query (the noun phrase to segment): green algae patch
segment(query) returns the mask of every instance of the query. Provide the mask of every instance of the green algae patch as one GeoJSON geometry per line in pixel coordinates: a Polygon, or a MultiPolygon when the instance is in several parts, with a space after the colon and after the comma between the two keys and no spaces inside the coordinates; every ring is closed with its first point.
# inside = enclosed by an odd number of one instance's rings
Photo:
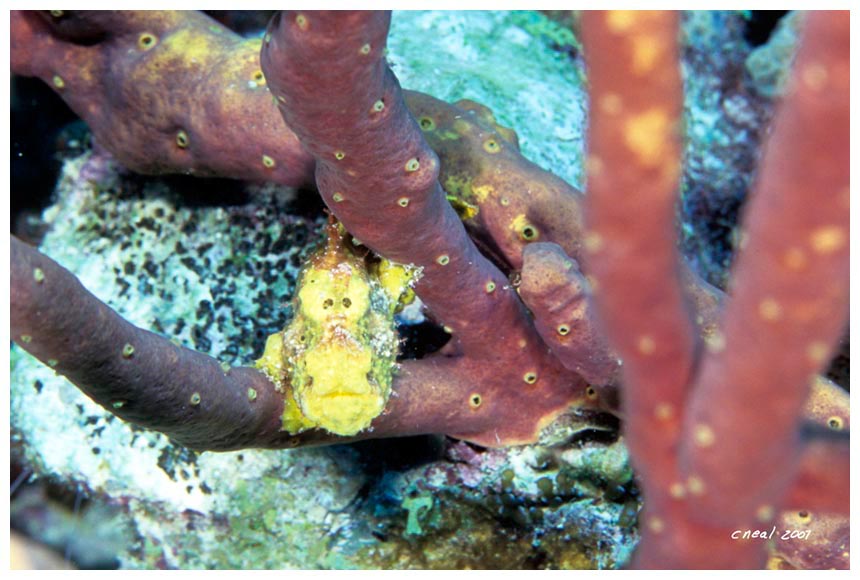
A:
{"type": "Polygon", "coordinates": [[[425,494],[417,496],[403,499],[402,507],[408,511],[406,528],[404,532],[404,536],[419,536],[424,534],[420,521],[427,518],[427,513],[432,509],[434,504],[432,496],[425,494]]]}

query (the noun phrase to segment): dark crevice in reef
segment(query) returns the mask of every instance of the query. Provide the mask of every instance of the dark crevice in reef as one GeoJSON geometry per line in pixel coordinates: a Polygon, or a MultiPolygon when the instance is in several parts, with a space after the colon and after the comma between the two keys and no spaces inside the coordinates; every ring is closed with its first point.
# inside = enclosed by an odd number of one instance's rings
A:
{"type": "MultiPolygon", "coordinates": [[[[183,206],[188,208],[207,207],[241,206],[249,203],[251,199],[250,193],[246,190],[246,183],[238,180],[219,178],[203,178],[195,176],[177,175],[166,175],[154,178],[161,181],[172,191],[179,195],[183,206]]],[[[139,179],[145,182],[154,180],[152,176],[135,176],[131,179],[139,179]]]]}
{"type": "Polygon", "coordinates": [[[17,222],[26,216],[38,215],[50,203],[61,166],[56,152],[60,143],[61,129],[78,118],[58,95],[40,79],[13,76],[11,98],[11,180],[13,187],[11,198],[11,220],[14,229],[17,222]]]}
{"type": "Polygon", "coordinates": [[[779,22],[788,12],[784,10],[754,10],[750,12],[743,33],[744,39],[753,47],[757,47],[766,44],[779,22]]]}
{"type": "Polygon", "coordinates": [[[408,325],[399,325],[397,330],[401,339],[400,350],[398,360],[418,359],[426,357],[440,349],[450,340],[451,336],[441,326],[425,320],[423,323],[408,325]]]}
{"type": "Polygon", "coordinates": [[[445,437],[436,435],[417,436],[379,440],[367,440],[348,444],[355,466],[371,478],[378,477],[389,472],[400,472],[415,468],[438,460],[443,457],[446,445],[445,437]]]}
{"type": "Polygon", "coordinates": [[[312,220],[327,213],[327,209],[323,200],[318,191],[314,189],[299,189],[296,193],[295,198],[291,201],[289,210],[292,215],[312,220]]]}
{"type": "Polygon", "coordinates": [[[204,13],[239,34],[248,37],[257,35],[262,33],[275,11],[271,10],[205,10],[204,13]]]}
{"type": "Polygon", "coordinates": [[[850,334],[848,329],[846,329],[837,349],[833,359],[825,375],[846,390],[850,392],[850,334]]]}

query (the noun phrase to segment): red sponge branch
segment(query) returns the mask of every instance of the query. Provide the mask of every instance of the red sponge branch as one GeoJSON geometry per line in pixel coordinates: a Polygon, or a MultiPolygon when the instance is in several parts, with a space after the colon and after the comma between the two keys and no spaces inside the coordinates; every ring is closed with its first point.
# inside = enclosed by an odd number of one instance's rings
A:
{"type": "Polygon", "coordinates": [[[797,474],[784,498],[783,509],[796,511],[803,510],[848,514],[850,501],[850,468],[849,443],[847,436],[836,440],[814,440],[805,444],[797,468],[797,474]]]}
{"type": "Polygon", "coordinates": [[[615,383],[619,369],[619,360],[609,349],[596,323],[594,310],[588,290],[588,284],[576,261],[571,258],[556,244],[543,242],[530,244],[523,249],[523,264],[519,292],[534,317],[536,328],[552,351],[566,367],[578,373],[592,384],[601,386],[615,383]]]}
{"type": "Polygon", "coordinates": [[[849,25],[847,15],[833,12],[810,12],[795,68],[795,77],[766,146],[762,167],[742,222],[742,246],[733,269],[730,296],[720,323],[721,337],[704,357],[687,419],[687,432],[696,433],[708,429],[720,444],[703,447],[694,439],[686,439],[682,448],[687,476],[710,482],[715,488],[690,500],[695,508],[719,515],[725,521],[735,521],[782,496],[797,462],[797,420],[809,395],[811,378],[829,361],[847,323],[849,279],[849,25]]]}
{"type": "Polygon", "coordinates": [[[39,77],[55,90],[88,125],[98,141],[128,169],[145,174],[178,173],[284,183],[295,186],[309,184],[314,162],[282,121],[268,93],[259,63],[260,39],[244,39],[201,13],[189,11],[11,11],[11,65],[14,74],[39,77]]]}
{"type": "Polygon", "coordinates": [[[693,367],[696,339],[680,281],[680,258],[675,249],[674,211],[680,166],[680,117],[683,103],[676,38],[677,13],[631,12],[585,13],[582,30],[586,46],[592,116],[589,137],[585,248],[587,272],[593,277],[592,289],[606,333],[622,359],[625,389],[624,406],[629,431],[637,434],[628,440],[635,463],[646,481],[666,488],[674,480],[674,458],[680,431],[680,411],[693,367]]]}
{"type": "MultiPolygon", "coordinates": [[[[838,400],[823,390],[815,375],[829,359],[845,327],[848,307],[849,111],[849,24],[846,12],[810,12],[789,92],[779,111],[742,225],[741,249],[732,273],[730,296],[715,327],[705,333],[707,349],[697,350],[681,288],[690,280],[678,274],[674,213],[680,155],[677,126],[682,95],[677,63],[677,29],[674,15],[634,12],[587,13],[583,26],[593,112],[588,167],[586,265],[596,281],[596,303],[610,341],[624,360],[623,406],[632,459],[641,474],[645,497],[641,542],[633,565],[644,567],[709,568],[760,567],[766,560],[762,543],[732,536],[734,530],[770,528],[784,506],[795,508],[816,478],[809,472],[825,458],[845,461],[844,450],[810,447],[804,456],[799,432],[803,415],[816,417],[838,400]],[[807,404],[813,385],[824,401],[811,407],[807,404]]],[[[810,501],[808,508],[842,509],[844,491],[831,502],[810,501]]],[[[818,552],[818,556],[841,566],[841,553],[818,552]]],[[[826,421],[830,429],[844,429],[841,415],[826,421]]],[[[833,471],[844,477],[844,465],[833,471]]]]}
{"type": "Polygon", "coordinates": [[[282,398],[263,374],[253,369],[223,367],[213,358],[179,346],[160,336],[132,325],[86,290],[75,276],[52,260],[13,236],[11,240],[11,336],[20,346],[70,380],[92,399],[124,420],[165,433],[178,443],[196,449],[223,450],[268,446],[274,440],[286,438],[280,433],[282,398]]]}

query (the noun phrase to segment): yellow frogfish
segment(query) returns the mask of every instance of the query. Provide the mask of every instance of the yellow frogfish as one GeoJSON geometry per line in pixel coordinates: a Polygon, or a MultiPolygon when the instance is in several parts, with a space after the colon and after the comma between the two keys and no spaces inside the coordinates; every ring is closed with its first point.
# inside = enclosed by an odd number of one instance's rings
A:
{"type": "Polygon", "coordinates": [[[411,288],[420,273],[415,268],[365,256],[370,251],[356,247],[354,240],[337,222],[329,220],[326,244],[311,256],[299,275],[294,300],[294,317],[284,330],[269,336],[263,355],[256,364],[286,397],[281,428],[293,434],[312,428],[321,428],[338,435],[351,436],[369,427],[373,419],[381,414],[388,400],[395,371],[398,342],[394,316],[399,307],[415,298],[411,288]]]}

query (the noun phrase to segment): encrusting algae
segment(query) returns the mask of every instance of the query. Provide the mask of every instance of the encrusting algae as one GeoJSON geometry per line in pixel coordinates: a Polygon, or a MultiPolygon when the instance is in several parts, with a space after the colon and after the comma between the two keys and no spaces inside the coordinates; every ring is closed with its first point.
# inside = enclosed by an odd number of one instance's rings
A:
{"type": "Polygon", "coordinates": [[[269,336],[263,355],[256,363],[284,394],[283,429],[292,434],[318,427],[338,435],[351,436],[369,427],[372,420],[381,414],[387,403],[395,370],[398,341],[394,316],[402,304],[410,302],[414,297],[411,286],[417,278],[416,269],[382,260],[374,262],[366,250],[360,253],[349,234],[333,219],[327,227],[327,243],[313,254],[299,276],[294,302],[294,318],[284,330],[269,336]]]}

